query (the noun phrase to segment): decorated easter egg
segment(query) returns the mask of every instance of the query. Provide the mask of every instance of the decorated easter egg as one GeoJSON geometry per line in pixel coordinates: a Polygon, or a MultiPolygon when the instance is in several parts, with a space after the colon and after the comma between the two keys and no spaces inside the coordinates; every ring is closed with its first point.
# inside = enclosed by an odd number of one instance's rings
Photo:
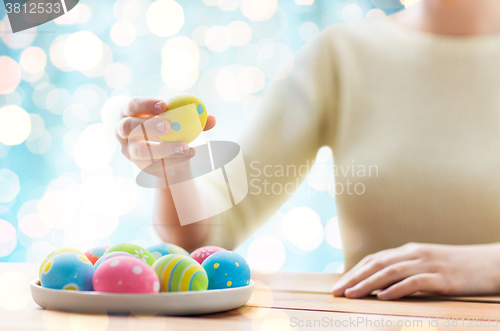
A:
{"type": "Polygon", "coordinates": [[[104,255],[104,253],[109,246],[101,246],[99,247],[95,247],[88,250],[84,253],[87,258],[94,264],[95,264],[98,259],[104,255]]]}
{"type": "Polygon", "coordinates": [[[76,249],[69,247],[62,247],[64,248],[59,248],[55,250],[48,254],[44,260],[41,263],[39,270],[39,276],[41,279],[41,275],[43,267],[48,260],[53,257],[57,255],[62,253],[71,252],[79,254],[85,256],[82,252],[76,249]]]}
{"type": "Polygon", "coordinates": [[[179,254],[189,256],[189,253],[184,249],[176,245],[169,243],[162,243],[149,247],[148,249],[156,259],[158,259],[163,256],[165,255],[172,254],[179,254]]]}
{"type": "Polygon", "coordinates": [[[94,272],[94,268],[91,262],[82,254],[71,252],[64,252],[56,255],[49,259],[43,266],[40,280],[41,286],[46,288],[67,290],[86,291],[92,291],[92,281],[94,272]]]}
{"type": "Polygon", "coordinates": [[[219,251],[225,251],[225,249],[217,246],[205,246],[197,249],[189,255],[199,263],[202,264],[205,259],[212,254],[219,251]]]}
{"type": "Polygon", "coordinates": [[[160,289],[160,283],[157,275],[148,264],[136,258],[128,256],[118,256],[106,260],[96,269],[93,279],[93,284],[95,292],[120,293],[158,293],[160,289]]]}
{"type": "Polygon", "coordinates": [[[248,285],[251,277],[250,269],[245,259],[238,254],[231,251],[219,251],[206,258],[202,264],[203,268],[206,270],[209,282],[208,289],[219,289],[239,287],[248,285]]]}
{"type": "Polygon", "coordinates": [[[137,245],[130,243],[122,243],[117,245],[116,245],[109,248],[105,251],[105,254],[112,252],[121,251],[126,252],[132,255],[136,258],[142,260],[142,261],[147,263],[151,266],[156,260],[156,258],[147,250],[137,245]]]}
{"type": "Polygon", "coordinates": [[[200,264],[188,256],[177,254],[168,254],[157,260],[153,266],[153,269],[159,277],[161,285],[161,291],[164,292],[191,291],[206,290],[208,285],[208,280],[206,272],[200,264]]]}
{"type": "Polygon", "coordinates": [[[203,130],[207,121],[207,112],[204,103],[196,96],[189,94],[183,94],[173,98],[167,102],[167,111],[164,113],[157,116],[157,117],[167,119],[171,124],[171,129],[169,133],[159,137],[162,141],[169,142],[182,141],[189,143],[196,139],[203,130]]]}
{"type": "Polygon", "coordinates": [[[126,252],[120,251],[115,251],[117,252],[112,252],[105,254],[100,258],[98,259],[94,265],[95,269],[96,269],[105,261],[110,258],[121,256],[135,257],[131,254],[126,252]]]}

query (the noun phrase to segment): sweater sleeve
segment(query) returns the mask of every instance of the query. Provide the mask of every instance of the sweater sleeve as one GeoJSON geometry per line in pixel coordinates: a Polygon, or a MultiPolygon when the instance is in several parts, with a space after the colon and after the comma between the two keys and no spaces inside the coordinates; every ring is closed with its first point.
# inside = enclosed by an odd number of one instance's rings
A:
{"type": "MultiPolygon", "coordinates": [[[[233,250],[269,219],[298,188],[305,177],[305,169],[309,170],[320,147],[326,144],[332,145],[337,105],[336,63],[333,49],[331,29],[328,28],[303,47],[282,69],[266,94],[260,106],[238,141],[244,158],[248,182],[248,195],[237,205],[211,219],[209,234],[205,244],[221,246],[233,250]]],[[[218,187],[216,191],[208,194],[219,194],[227,188],[218,187]]],[[[203,189],[214,190],[212,186],[203,189]]]]}

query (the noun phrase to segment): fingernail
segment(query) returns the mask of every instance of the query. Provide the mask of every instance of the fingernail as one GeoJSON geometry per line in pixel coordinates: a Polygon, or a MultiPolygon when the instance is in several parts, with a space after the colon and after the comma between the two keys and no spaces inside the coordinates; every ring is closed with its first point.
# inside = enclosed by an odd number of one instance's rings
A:
{"type": "Polygon", "coordinates": [[[174,148],[174,152],[177,154],[184,155],[184,148],[183,150],[182,146],[178,146],[174,148]]]}
{"type": "Polygon", "coordinates": [[[164,132],[165,130],[165,124],[162,120],[160,123],[159,121],[156,125],[156,129],[160,132],[164,132]]]}
{"type": "Polygon", "coordinates": [[[355,296],[356,294],[356,290],[352,288],[348,288],[350,289],[346,289],[344,293],[345,296],[355,296]]]}
{"type": "Polygon", "coordinates": [[[387,297],[387,291],[381,291],[383,292],[379,292],[377,295],[378,298],[381,299],[386,299],[387,297]]]}
{"type": "Polygon", "coordinates": [[[155,110],[159,113],[163,112],[162,111],[162,107],[163,103],[164,102],[161,101],[157,102],[154,106],[155,110]]]}

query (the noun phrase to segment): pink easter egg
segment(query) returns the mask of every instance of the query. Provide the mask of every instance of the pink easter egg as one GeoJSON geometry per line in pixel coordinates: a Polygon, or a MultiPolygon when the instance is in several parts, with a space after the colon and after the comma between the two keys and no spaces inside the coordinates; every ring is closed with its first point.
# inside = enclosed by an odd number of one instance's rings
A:
{"type": "Polygon", "coordinates": [[[205,246],[197,249],[190,254],[190,257],[194,259],[199,263],[201,264],[207,257],[214,253],[221,251],[225,251],[226,249],[216,246],[205,246]]]}
{"type": "Polygon", "coordinates": [[[123,256],[117,256],[109,259],[103,262],[96,270],[94,274],[93,281],[94,290],[97,292],[120,293],[158,293],[160,289],[160,284],[158,276],[152,268],[146,263],[133,257],[123,256]]]}

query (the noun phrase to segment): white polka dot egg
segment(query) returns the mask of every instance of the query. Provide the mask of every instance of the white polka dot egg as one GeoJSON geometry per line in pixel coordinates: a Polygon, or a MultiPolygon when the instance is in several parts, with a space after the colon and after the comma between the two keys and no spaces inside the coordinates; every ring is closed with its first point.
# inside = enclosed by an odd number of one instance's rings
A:
{"type": "Polygon", "coordinates": [[[133,257],[123,256],[107,259],[96,269],[93,280],[93,284],[95,292],[120,293],[158,293],[160,290],[160,283],[157,275],[153,269],[146,263],[133,257]]]}

